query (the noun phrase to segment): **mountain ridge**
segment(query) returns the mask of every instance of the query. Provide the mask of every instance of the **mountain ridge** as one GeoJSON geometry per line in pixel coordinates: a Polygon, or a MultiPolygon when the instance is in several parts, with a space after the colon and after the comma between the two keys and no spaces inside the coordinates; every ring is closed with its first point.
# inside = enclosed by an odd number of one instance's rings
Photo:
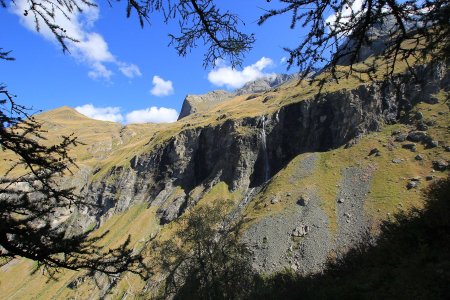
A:
{"type": "Polygon", "coordinates": [[[296,74],[271,74],[246,83],[241,87],[231,92],[224,90],[214,90],[205,94],[195,95],[187,95],[183,102],[181,111],[178,120],[186,117],[192,114],[204,112],[221,103],[234,97],[249,94],[257,94],[268,91],[286,83],[298,77],[296,74]]]}

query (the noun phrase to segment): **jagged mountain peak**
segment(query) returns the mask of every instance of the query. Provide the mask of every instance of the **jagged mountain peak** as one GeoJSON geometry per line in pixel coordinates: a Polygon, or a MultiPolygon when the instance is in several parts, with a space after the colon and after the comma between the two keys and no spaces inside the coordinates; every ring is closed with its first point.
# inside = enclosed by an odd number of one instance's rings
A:
{"type": "MultiPolygon", "coordinates": [[[[390,36],[399,30],[399,26],[396,19],[392,16],[386,16],[374,23],[365,33],[367,40],[363,42],[354,63],[362,62],[371,56],[378,56],[389,46],[390,36]]],[[[337,54],[354,51],[354,50],[358,43],[360,37],[350,37],[343,43],[337,54]]],[[[345,55],[338,60],[338,65],[349,65],[351,62],[351,55],[345,55]]],[[[410,23],[405,24],[407,30],[411,29],[414,25],[410,23]]]]}
{"type": "Polygon", "coordinates": [[[276,87],[288,81],[297,77],[297,74],[270,74],[270,75],[259,78],[253,81],[247,83],[242,87],[233,92],[237,95],[249,94],[254,93],[260,93],[276,87]]]}
{"type": "Polygon", "coordinates": [[[207,111],[218,104],[233,97],[248,94],[262,93],[279,86],[297,77],[297,74],[273,74],[262,77],[250,82],[232,92],[230,92],[223,90],[216,90],[200,95],[187,95],[183,103],[181,111],[178,120],[195,113],[207,111]]]}
{"type": "Polygon", "coordinates": [[[189,115],[199,112],[208,110],[212,107],[221,102],[232,97],[235,94],[222,90],[215,90],[205,94],[195,95],[187,95],[184,100],[178,120],[179,120],[189,115]]]}

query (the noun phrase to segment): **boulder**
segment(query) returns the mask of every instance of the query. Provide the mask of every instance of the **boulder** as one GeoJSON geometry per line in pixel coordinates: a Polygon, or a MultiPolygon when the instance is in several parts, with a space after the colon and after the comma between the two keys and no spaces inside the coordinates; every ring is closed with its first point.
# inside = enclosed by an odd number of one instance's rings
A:
{"type": "Polygon", "coordinates": [[[430,96],[432,97],[429,97],[425,99],[424,100],[425,103],[432,104],[437,104],[439,103],[439,99],[436,97],[430,96]]]}
{"type": "Polygon", "coordinates": [[[408,132],[407,139],[408,141],[415,142],[420,142],[424,141],[425,137],[427,136],[426,132],[420,131],[413,131],[409,133],[408,132]]]}
{"type": "Polygon", "coordinates": [[[426,125],[432,127],[430,126],[435,126],[436,125],[436,121],[434,120],[426,120],[425,123],[426,125]]]}
{"type": "Polygon", "coordinates": [[[306,196],[301,196],[299,200],[297,202],[298,205],[302,206],[306,206],[308,204],[309,200],[310,199],[306,196]]]}
{"type": "Polygon", "coordinates": [[[425,123],[421,122],[419,123],[418,123],[416,127],[417,129],[417,130],[421,131],[425,131],[428,130],[428,127],[425,123]]]}
{"type": "Polygon", "coordinates": [[[371,149],[371,151],[369,152],[369,156],[374,155],[376,155],[380,153],[380,150],[376,148],[375,148],[371,149]]]}
{"type": "Polygon", "coordinates": [[[301,225],[297,227],[292,231],[292,236],[295,237],[301,237],[305,236],[308,232],[309,230],[309,226],[305,225],[301,225]]]}
{"type": "Polygon", "coordinates": [[[407,189],[417,188],[415,187],[417,187],[419,182],[414,180],[413,181],[409,181],[406,187],[407,187],[407,189]]]}
{"type": "Polygon", "coordinates": [[[428,144],[427,142],[427,148],[435,148],[439,146],[439,142],[435,140],[431,140],[428,144]]]}
{"type": "Polygon", "coordinates": [[[407,135],[405,134],[398,134],[397,136],[396,134],[394,141],[398,142],[402,142],[406,141],[407,137],[407,135]]]}
{"type": "Polygon", "coordinates": [[[447,161],[441,160],[437,160],[439,161],[434,161],[432,162],[433,166],[433,169],[437,171],[445,171],[448,167],[449,165],[447,161]]]}
{"type": "Polygon", "coordinates": [[[414,143],[404,143],[406,144],[402,144],[402,148],[407,149],[413,152],[416,152],[416,144],[414,143]]]}

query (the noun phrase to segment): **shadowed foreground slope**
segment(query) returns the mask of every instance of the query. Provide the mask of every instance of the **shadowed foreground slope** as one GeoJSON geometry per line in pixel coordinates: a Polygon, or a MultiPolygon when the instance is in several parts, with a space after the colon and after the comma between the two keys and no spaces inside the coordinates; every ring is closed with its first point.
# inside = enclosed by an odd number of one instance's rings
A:
{"type": "Polygon", "coordinates": [[[330,263],[322,274],[313,275],[305,277],[287,272],[274,275],[268,278],[260,279],[256,289],[253,294],[253,299],[434,299],[447,299],[450,292],[450,177],[433,183],[425,192],[427,199],[424,209],[398,213],[390,220],[383,223],[381,229],[381,234],[375,243],[364,242],[353,248],[346,254],[330,263]]]}

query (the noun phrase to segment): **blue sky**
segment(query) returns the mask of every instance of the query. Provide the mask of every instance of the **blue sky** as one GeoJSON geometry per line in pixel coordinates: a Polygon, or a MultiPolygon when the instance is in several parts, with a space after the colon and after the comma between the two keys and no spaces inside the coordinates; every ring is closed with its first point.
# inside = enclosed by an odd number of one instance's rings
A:
{"type": "Polygon", "coordinates": [[[220,5],[237,13],[247,24],[241,29],[248,33],[255,33],[257,40],[252,51],[247,54],[242,69],[232,71],[224,61],[215,69],[203,67],[204,46],[200,45],[185,57],[179,57],[174,48],[168,47],[169,41],[168,32],[178,34],[177,23],[164,24],[159,15],[153,15],[152,24],[141,29],[136,17],[126,18],[124,2],[114,2],[111,8],[106,1],[97,2],[97,7],[63,25],[76,35],[83,43],[73,44],[71,54],[64,54],[59,46],[44,29],[40,34],[34,31],[31,17],[23,16],[22,12],[26,0],[18,0],[16,8],[0,9],[0,35],[2,39],[1,47],[5,50],[13,50],[12,54],[17,60],[10,62],[0,61],[0,82],[6,84],[11,92],[17,95],[19,103],[41,110],[47,110],[66,105],[77,108],[82,112],[94,118],[113,120],[124,123],[173,121],[179,112],[184,98],[187,94],[200,94],[216,89],[233,89],[256,77],[272,73],[286,73],[286,65],[280,62],[286,54],[282,48],[286,46],[294,47],[304,33],[300,28],[289,30],[290,20],[289,16],[274,18],[261,27],[256,24],[258,17],[263,13],[263,9],[276,5],[265,0],[217,1],[220,5]]]}

